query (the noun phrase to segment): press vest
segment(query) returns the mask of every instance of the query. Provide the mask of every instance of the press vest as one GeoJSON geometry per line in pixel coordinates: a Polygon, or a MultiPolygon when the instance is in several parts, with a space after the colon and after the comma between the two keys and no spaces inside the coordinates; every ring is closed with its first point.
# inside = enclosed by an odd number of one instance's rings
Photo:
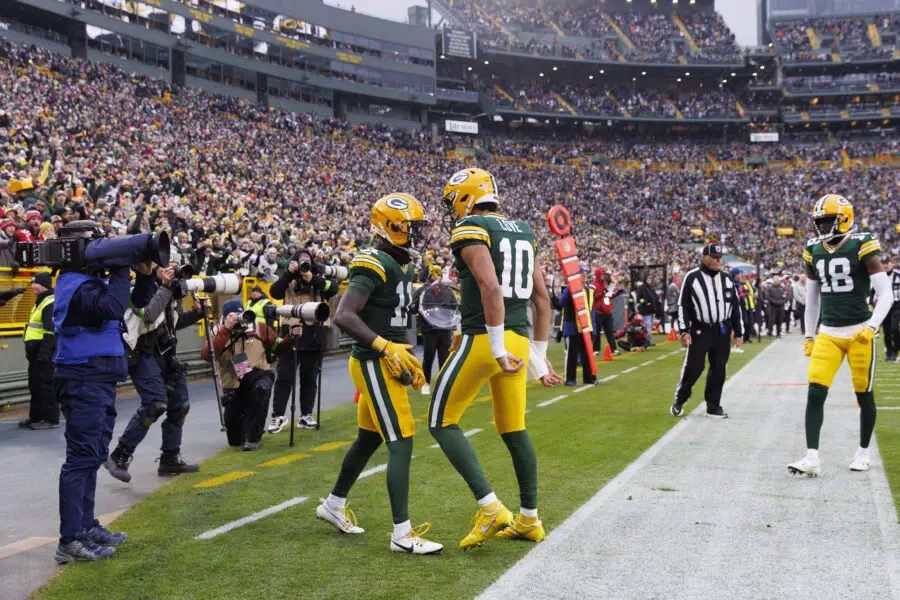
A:
{"type": "Polygon", "coordinates": [[[97,327],[87,327],[79,325],[63,325],[67,318],[71,300],[79,286],[88,281],[101,279],[76,272],[68,272],[59,276],[56,284],[53,320],[57,341],[54,359],[55,364],[74,365],[87,364],[92,357],[124,357],[124,346],[122,340],[122,328],[121,321],[102,321],[97,327]]]}
{"type": "Polygon", "coordinates": [[[54,295],[50,294],[42,301],[32,309],[24,334],[24,341],[26,342],[39,340],[43,339],[47,332],[43,328],[43,319],[42,317],[44,309],[50,304],[54,303],[54,295]]]}
{"type": "Polygon", "coordinates": [[[261,298],[256,301],[252,301],[248,302],[247,309],[252,311],[256,314],[257,322],[265,322],[264,306],[271,301],[267,298],[261,298]]]}

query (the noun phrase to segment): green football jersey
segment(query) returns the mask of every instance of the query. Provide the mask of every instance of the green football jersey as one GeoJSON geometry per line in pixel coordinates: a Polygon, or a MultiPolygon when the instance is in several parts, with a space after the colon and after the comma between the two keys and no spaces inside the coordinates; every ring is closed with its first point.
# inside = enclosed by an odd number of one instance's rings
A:
{"type": "Polygon", "coordinates": [[[535,236],[530,226],[525,221],[508,219],[498,214],[491,213],[484,215],[473,215],[457,221],[451,234],[450,245],[455,257],[461,292],[462,333],[474,335],[486,333],[486,327],[480,289],[473,275],[460,257],[461,248],[480,243],[489,247],[504,299],[505,311],[505,328],[527,336],[527,310],[533,291],[533,276],[535,269],[535,236]]]}
{"type": "Polygon", "coordinates": [[[821,299],[820,318],[822,325],[836,327],[853,325],[867,321],[871,317],[868,305],[868,296],[870,289],[870,279],[865,262],[874,257],[878,257],[881,249],[880,242],[870,233],[862,232],[851,235],[842,245],[835,248],[829,247],[823,242],[814,239],[807,242],[802,253],[803,259],[816,276],[820,284],[821,299]]]}
{"type": "MultiPolygon", "coordinates": [[[[375,249],[367,249],[360,252],[354,257],[349,266],[349,289],[367,296],[367,302],[360,314],[361,318],[374,333],[390,341],[405,343],[408,320],[408,308],[412,295],[412,285],[414,274],[411,265],[402,265],[385,252],[375,249]]],[[[360,360],[378,359],[382,356],[380,352],[355,342],[351,350],[351,356],[360,360]]]]}

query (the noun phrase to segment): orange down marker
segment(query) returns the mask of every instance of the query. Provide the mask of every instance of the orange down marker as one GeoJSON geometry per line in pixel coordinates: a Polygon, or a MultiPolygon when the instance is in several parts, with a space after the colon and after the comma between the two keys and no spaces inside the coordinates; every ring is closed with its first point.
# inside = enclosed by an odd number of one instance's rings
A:
{"type": "Polygon", "coordinates": [[[574,238],[570,235],[571,229],[571,219],[568,210],[562,206],[555,206],[548,213],[548,221],[550,229],[553,233],[561,237],[555,243],[561,267],[569,288],[578,321],[582,329],[582,333],[592,373],[596,376],[597,368],[592,349],[593,345],[591,337],[592,328],[591,319],[586,303],[583,277],[580,272],[580,261],[576,253],[576,246],[574,238]]]}

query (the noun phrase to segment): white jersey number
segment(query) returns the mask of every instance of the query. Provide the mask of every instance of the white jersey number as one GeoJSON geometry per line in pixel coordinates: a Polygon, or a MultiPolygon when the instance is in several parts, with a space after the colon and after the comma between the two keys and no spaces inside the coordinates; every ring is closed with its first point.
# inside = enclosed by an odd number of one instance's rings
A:
{"type": "Polygon", "coordinates": [[[821,291],[828,293],[832,292],[839,293],[844,293],[853,291],[854,287],[854,282],[851,275],[851,267],[849,259],[845,257],[838,257],[831,260],[821,259],[816,262],[816,269],[821,285],[821,291]]]}
{"type": "Polygon", "coordinates": [[[398,283],[396,291],[399,301],[390,323],[391,327],[406,327],[407,323],[408,307],[412,297],[412,283],[407,281],[398,283]]]}
{"type": "Polygon", "coordinates": [[[503,257],[503,268],[500,281],[501,290],[504,298],[530,299],[533,289],[534,257],[534,250],[532,244],[526,240],[518,239],[513,246],[509,238],[505,237],[500,240],[499,249],[503,257]]]}

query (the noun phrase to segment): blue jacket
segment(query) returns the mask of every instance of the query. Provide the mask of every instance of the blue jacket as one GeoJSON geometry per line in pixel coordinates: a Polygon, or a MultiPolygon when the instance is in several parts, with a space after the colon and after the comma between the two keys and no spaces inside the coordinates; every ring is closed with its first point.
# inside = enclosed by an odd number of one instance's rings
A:
{"type": "MultiPolygon", "coordinates": [[[[127,364],[122,337],[122,320],[129,303],[130,281],[130,268],[116,268],[111,270],[108,280],[78,272],[63,272],[57,280],[53,322],[57,338],[56,352],[54,358],[56,379],[87,379],[110,384],[127,378],[127,364]]],[[[153,278],[138,275],[134,291],[130,295],[135,306],[145,306],[152,294],[153,278]]]]}
{"type": "MultiPolygon", "coordinates": [[[[581,334],[581,329],[578,323],[573,301],[568,287],[567,286],[562,289],[559,300],[563,311],[562,332],[564,336],[572,336],[581,334]]],[[[591,328],[596,332],[596,316],[593,307],[593,289],[589,286],[584,287],[586,309],[591,317],[591,328]]]]}

